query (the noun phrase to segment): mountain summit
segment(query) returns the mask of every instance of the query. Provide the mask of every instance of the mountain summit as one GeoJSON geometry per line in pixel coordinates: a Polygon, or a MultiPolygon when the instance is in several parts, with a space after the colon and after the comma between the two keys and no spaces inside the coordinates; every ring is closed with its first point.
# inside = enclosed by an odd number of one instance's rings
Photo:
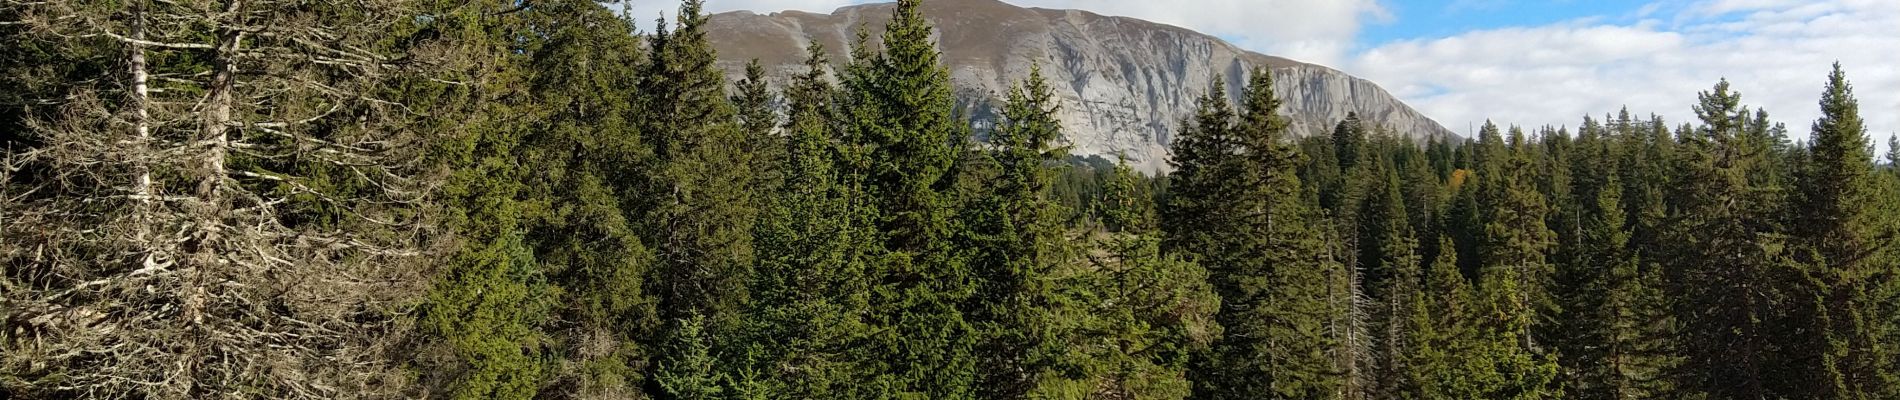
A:
{"type": "MultiPolygon", "coordinates": [[[[1033,63],[1038,63],[1057,91],[1070,152],[1075,155],[1126,156],[1137,168],[1152,171],[1168,170],[1166,149],[1183,118],[1191,114],[1194,99],[1205,92],[1216,75],[1228,82],[1230,94],[1237,95],[1247,72],[1258,65],[1270,68],[1296,135],[1324,134],[1353,111],[1366,120],[1416,138],[1451,135],[1450,131],[1406,105],[1375,84],[1331,68],[1243,50],[1219,38],[1178,27],[1129,18],[1105,16],[1085,11],[1023,8],[993,0],[933,0],[923,5],[924,14],[935,25],[937,38],[960,98],[980,127],[996,118],[992,108],[1011,84],[1026,77],[1033,63]]],[[[834,65],[845,60],[860,25],[876,32],[890,19],[893,3],[848,6],[827,14],[790,11],[762,15],[745,11],[713,14],[708,31],[712,42],[722,56],[721,66],[736,79],[750,59],[760,59],[778,85],[801,71],[805,45],[816,40],[830,51],[834,65]]],[[[871,46],[881,45],[873,34],[871,46]]]]}

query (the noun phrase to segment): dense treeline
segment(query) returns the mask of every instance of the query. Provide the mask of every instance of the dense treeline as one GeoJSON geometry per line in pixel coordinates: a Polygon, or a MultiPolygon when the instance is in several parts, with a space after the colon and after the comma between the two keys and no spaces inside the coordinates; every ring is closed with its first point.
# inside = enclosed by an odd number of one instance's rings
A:
{"type": "Polygon", "coordinates": [[[1349,117],[1328,136],[1294,137],[1266,73],[1252,72],[1236,94],[1213,84],[1173,141],[1172,174],[1150,178],[1105,160],[1067,156],[1052,90],[1038,70],[1005,95],[998,125],[978,133],[961,113],[917,0],[901,0],[888,26],[864,28],[842,61],[815,44],[794,79],[774,83],[756,62],[734,83],[716,66],[699,0],[648,33],[596,1],[7,1],[1,4],[0,109],[0,307],[0,398],[603,398],[720,399],[844,398],[1343,399],[1876,399],[1900,397],[1899,171],[1877,160],[1851,87],[1839,66],[1827,77],[1809,142],[1745,103],[1724,81],[1702,95],[1687,124],[1620,112],[1568,129],[1485,126],[1474,139],[1413,138],[1349,117]]]}

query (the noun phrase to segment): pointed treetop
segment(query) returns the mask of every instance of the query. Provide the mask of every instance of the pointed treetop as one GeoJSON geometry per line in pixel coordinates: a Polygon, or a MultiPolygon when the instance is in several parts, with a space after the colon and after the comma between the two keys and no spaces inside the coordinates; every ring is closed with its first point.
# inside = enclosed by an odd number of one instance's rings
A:
{"type": "Polygon", "coordinates": [[[1892,167],[1900,168],[1900,135],[1890,135],[1888,143],[1888,151],[1887,156],[1889,164],[1892,167]]]}
{"type": "Polygon", "coordinates": [[[1699,104],[1692,107],[1696,114],[1714,132],[1720,134],[1732,134],[1742,120],[1746,118],[1747,110],[1741,106],[1741,93],[1731,91],[1729,82],[1724,78],[1713,87],[1712,91],[1698,93],[1699,104]]]}
{"type": "Polygon", "coordinates": [[[1840,63],[1836,61],[1829,76],[1820,104],[1823,114],[1821,118],[1814,123],[1813,129],[1817,143],[1828,139],[1822,136],[1823,132],[1850,136],[1842,139],[1859,139],[1859,143],[1855,144],[1857,148],[1866,146],[1864,121],[1860,117],[1858,111],[1858,101],[1840,63]]]}

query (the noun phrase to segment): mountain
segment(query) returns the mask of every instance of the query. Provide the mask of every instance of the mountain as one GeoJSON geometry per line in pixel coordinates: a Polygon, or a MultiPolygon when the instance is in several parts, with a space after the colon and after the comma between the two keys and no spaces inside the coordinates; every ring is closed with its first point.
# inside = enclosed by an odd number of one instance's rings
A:
{"type": "MultiPolygon", "coordinates": [[[[1105,16],[1084,11],[1019,7],[993,0],[927,0],[923,12],[937,28],[936,35],[960,96],[981,129],[994,119],[993,107],[1010,85],[1026,76],[1033,63],[1039,63],[1057,93],[1072,155],[1113,157],[1122,153],[1137,169],[1167,171],[1167,147],[1182,118],[1191,114],[1195,97],[1203,94],[1216,74],[1227,81],[1230,94],[1237,95],[1247,73],[1255,66],[1270,67],[1296,134],[1325,134],[1351,111],[1365,119],[1415,138],[1453,134],[1373,83],[1327,67],[1246,51],[1215,37],[1187,29],[1130,18],[1105,16]]],[[[721,64],[736,80],[750,59],[758,59],[768,68],[776,85],[801,72],[806,44],[817,40],[830,51],[835,66],[845,61],[860,25],[872,31],[871,46],[880,46],[877,34],[891,17],[893,3],[848,6],[827,14],[792,11],[763,14],[741,11],[711,15],[710,39],[721,55],[721,64]]]]}

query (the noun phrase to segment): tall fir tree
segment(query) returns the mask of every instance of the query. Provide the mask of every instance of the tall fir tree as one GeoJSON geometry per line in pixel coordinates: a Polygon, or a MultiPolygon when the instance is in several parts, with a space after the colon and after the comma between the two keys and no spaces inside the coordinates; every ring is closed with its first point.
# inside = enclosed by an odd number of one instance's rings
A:
{"type": "Polygon", "coordinates": [[[1445,399],[1484,398],[1490,393],[1485,389],[1495,383],[1483,381],[1489,376],[1489,360],[1481,357],[1483,340],[1478,329],[1481,321],[1476,296],[1468,278],[1460,270],[1454,243],[1449,237],[1440,240],[1438,257],[1425,268],[1422,299],[1409,311],[1409,325],[1416,327],[1416,341],[1402,353],[1407,367],[1388,392],[1396,398],[1417,399],[1445,399]]]}
{"type": "Polygon", "coordinates": [[[1755,212],[1761,208],[1746,172],[1751,164],[1761,162],[1762,154],[1746,151],[1740,139],[1748,113],[1740,104],[1740,96],[1724,81],[1700,95],[1701,103],[1694,108],[1704,125],[1677,136],[1681,143],[1675,158],[1676,182],[1668,197],[1672,223],[1664,240],[1671,244],[1669,264],[1675,276],[1668,277],[1684,335],[1685,389],[1692,395],[1726,398],[1810,397],[1789,391],[1781,382],[1813,381],[1814,370],[1781,369],[1783,360],[1773,354],[1778,348],[1771,334],[1773,322],[1781,320],[1777,312],[1786,301],[1774,278],[1788,268],[1779,234],[1762,229],[1765,216],[1755,212]]]}
{"type": "Polygon", "coordinates": [[[1816,300],[1822,324],[1806,332],[1824,332],[1828,346],[1822,358],[1827,380],[1816,397],[1863,399],[1900,396],[1896,373],[1891,368],[1895,361],[1894,324],[1900,321],[1893,313],[1893,269],[1896,264],[1890,238],[1896,233],[1880,216],[1876,197],[1879,189],[1871,147],[1853,90],[1838,62],[1830,74],[1820,103],[1823,116],[1813,124],[1813,141],[1805,168],[1801,173],[1796,235],[1802,248],[1796,255],[1816,284],[1798,298],[1816,300]]]}
{"type": "Polygon", "coordinates": [[[955,114],[955,102],[947,71],[932,40],[932,28],[921,13],[921,0],[899,0],[890,23],[883,28],[883,52],[872,51],[862,30],[851,63],[844,74],[846,107],[850,110],[847,157],[850,173],[875,208],[873,226],[879,236],[873,262],[872,321],[881,332],[875,339],[881,375],[874,384],[894,393],[935,398],[965,398],[973,395],[976,366],[974,359],[975,331],[962,309],[976,290],[963,250],[955,247],[950,190],[955,178],[953,168],[968,138],[967,127],[955,114]]]}
{"type": "MultiPolygon", "coordinates": [[[[749,184],[751,188],[764,192],[777,190],[776,186],[783,183],[785,172],[780,170],[784,160],[788,134],[780,132],[780,97],[771,91],[765,68],[756,58],[746,64],[743,78],[733,84],[733,92],[729,99],[735,109],[739,127],[744,133],[744,151],[750,155],[751,162],[748,166],[755,180],[749,184]]],[[[766,207],[767,199],[755,198],[761,208],[766,207]]]]}
{"type": "Polygon", "coordinates": [[[1029,77],[1009,92],[1000,124],[988,139],[999,174],[992,180],[979,203],[976,220],[970,222],[977,253],[970,265],[979,284],[974,308],[968,312],[980,332],[978,397],[987,398],[1021,398],[1029,395],[1073,361],[1063,357],[1063,325],[1057,313],[1071,308],[1056,286],[1056,271],[1070,264],[1061,211],[1047,196],[1050,190],[1050,164],[1065,157],[1062,150],[1051,147],[1063,135],[1053,94],[1038,65],[1032,65],[1029,77]]]}
{"type": "Polygon", "coordinates": [[[679,9],[676,31],[667,32],[664,25],[649,38],[649,57],[641,83],[642,130],[654,152],[648,163],[643,190],[638,191],[644,234],[657,259],[647,284],[649,292],[656,296],[659,316],[670,322],[696,315],[705,318],[704,329],[721,336],[736,325],[748,299],[745,282],[750,279],[754,257],[752,237],[756,211],[748,186],[753,183],[753,170],[739,166],[752,165],[745,134],[726,95],[724,74],[715,64],[715,52],[708,41],[702,0],[686,0],[679,9]]]}
{"type": "Polygon", "coordinates": [[[674,326],[667,329],[666,338],[659,346],[661,355],[655,368],[653,382],[658,389],[652,394],[657,398],[673,400],[719,400],[728,398],[728,381],[733,378],[723,372],[711,341],[717,340],[705,329],[706,319],[696,315],[677,319],[674,326]]]}
{"type": "Polygon", "coordinates": [[[1273,397],[1286,398],[1326,398],[1337,396],[1344,383],[1334,359],[1337,341],[1329,330],[1331,278],[1341,276],[1339,265],[1328,258],[1315,211],[1301,204],[1301,184],[1295,173],[1299,155],[1286,143],[1286,120],[1277,114],[1280,103],[1273,96],[1271,74],[1256,70],[1243,93],[1244,111],[1237,119],[1218,81],[1199,101],[1196,115],[1174,145],[1176,173],[1171,180],[1169,203],[1163,212],[1166,248],[1194,255],[1209,271],[1209,280],[1223,301],[1217,319],[1225,330],[1196,371],[1196,397],[1215,399],[1273,397]]]}
{"type": "Polygon", "coordinates": [[[1349,112],[1346,118],[1336,125],[1332,133],[1332,143],[1334,147],[1337,166],[1341,171],[1350,170],[1367,161],[1372,152],[1368,147],[1368,133],[1365,124],[1356,112],[1349,112]]]}
{"type": "Polygon", "coordinates": [[[1206,270],[1193,262],[1160,252],[1160,240],[1151,223],[1154,204],[1138,187],[1138,177],[1125,163],[1116,166],[1105,185],[1103,213],[1110,220],[1119,221],[1093,242],[1095,250],[1087,257],[1090,268],[1071,271],[1062,280],[1081,307],[1079,312],[1064,316],[1079,321],[1080,329],[1065,338],[1064,347],[1078,360],[1075,368],[1086,376],[1066,383],[1073,388],[1070,392],[1046,391],[1037,394],[1050,397],[1186,399],[1193,391],[1193,384],[1188,378],[1190,358],[1204,351],[1221,332],[1213,317],[1221,302],[1208,283],[1206,270]]]}
{"type": "Polygon", "coordinates": [[[1558,343],[1569,392],[1575,398],[1606,399],[1674,397],[1674,376],[1677,365],[1674,343],[1675,335],[1666,300],[1662,294],[1660,265],[1643,265],[1629,246],[1631,231],[1624,217],[1620,181],[1615,175],[1610,175],[1602,183],[1584,213],[1589,216],[1583,223],[1577,258],[1566,264],[1560,285],[1574,286],[1565,299],[1565,312],[1558,325],[1564,334],[1558,343]]]}
{"type": "Polygon", "coordinates": [[[786,90],[788,115],[782,168],[784,181],[771,196],[757,232],[759,250],[758,273],[752,283],[755,299],[749,319],[747,351],[757,353],[754,370],[771,371],[763,385],[766,389],[792,398],[861,398],[867,395],[857,384],[867,372],[860,367],[862,355],[857,345],[868,333],[863,318],[869,306],[864,256],[870,234],[860,216],[864,206],[844,179],[836,139],[841,128],[836,90],[828,80],[830,69],[822,46],[815,44],[809,47],[805,73],[796,76],[786,90]]]}
{"type": "Polygon", "coordinates": [[[1513,128],[1509,147],[1499,147],[1486,154],[1486,162],[1497,163],[1491,170],[1501,175],[1484,180],[1487,217],[1481,251],[1483,258],[1478,290],[1481,318],[1479,333],[1486,342],[1482,353],[1492,368],[1483,372],[1491,385],[1483,390],[1485,398],[1535,399],[1560,397],[1561,385],[1554,381],[1557,370],[1553,356],[1534,334],[1547,320],[1553,305],[1547,291],[1553,271],[1547,258],[1555,236],[1546,226],[1545,215],[1548,211],[1545,199],[1536,189],[1533,179],[1532,156],[1521,130],[1513,128]]]}
{"type": "Polygon", "coordinates": [[[524,237],[559,299],[546,330],[563,358],[556,364],[547,392],[582,397],[629,396],[641,387],[643,373],[634,367],[645,363],[639,341],[660,325],[643,284],[653,260],[633,221],[639,216],[626,200],[640,187],[631,177],[645,172],[637,167],[651,155],[638,129],[638,93],[626,89],[639,85],[639,67],[645,56],[638,38],[631,34],[633,24],[599,4],[586,1],[550,1],[511,15],[525,29],[543,33],[517,39],[526,72],[525,95],[534,105],[523,111],[525,124],[520,146],[513,150],[520,174],[524,237]]]}
{"type": "Polygon", "coordinates": [[[435,99],[439,115],[470,119],[444,128],[459,132],[443,141],[431,155],[432,161],[454,168],[438,194],[444,226],[453,233],[454,249],[445,255],[438,277],[418,313],[418,328],[424,336],[439,344],[441,354],[414,363],[423,383],[455,399],[526,399],[534,397],[554,374],[545,327],[554,305],[546,300],[554,291],[525,238],[522,172],[518,156],[528,126],[519,116],[526,107],[528,54],[519,51],[517,34],[527,23],[518,16],[485,19],[481,15],[506,9],[499,4],[480,3],[456,10],[427,31],[464,43],[467,59],[446,66],[460,67],[462,74],[446,76],[443,82],[474,82],[478,85],[416,85],[407,93],[410,98],[435,99]],[[493,53],[509,54],[505,57],[486,57],[493,53]]]}
{"type": "Polygon", "coordinates": [[[1363,231],[1360,246],[1377,247],[1376,251],[1360,256],[1367,284],[1373,293],[1371,331],[1375,336],[1368,341],[1376,346],[1366,362],[1372,365],[1367,372],[1373,385],[1365,391],[1369,398],[1405,398],[1408,394],[1417,396],[1416,363],[1421,342],[1421,330],[1425,321],[1415,318],[1422,309],[1424,277],[1415,232],[1410,226],[1396,173],[1386,172],[1368,202],[1374,205],[1358,217],[1373,221],[1377,228],[1363,231]]]}

